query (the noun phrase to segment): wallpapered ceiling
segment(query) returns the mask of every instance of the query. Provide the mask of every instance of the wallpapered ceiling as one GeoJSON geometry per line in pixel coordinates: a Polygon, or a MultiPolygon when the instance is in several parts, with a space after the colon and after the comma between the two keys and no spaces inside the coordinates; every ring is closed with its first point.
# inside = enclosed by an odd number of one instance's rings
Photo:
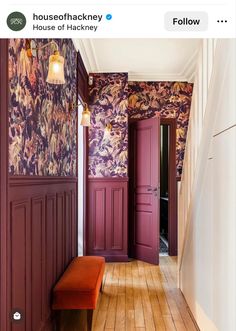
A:
{"type": "Polygon", "coordinates": [[[166,117],[172,117],[177,119],[176,166],[176,175],[180,176],[182,172],[184,153],[192,94],[193,84],[183,82],[128,82],[127,74],[109,73],[104,74],[93,74],[94,80],[90,93],[91,127],[89,131],[89,177],[117,176],[127,176],[128,164],[128,115],[131,118],[149,118],[160,114],[166,117]],[[109,120],[113,126],[109,140],[104,137],[104,132],[105,122],[109,120]]]}
{"type": "MultiPolygon", "coordinates": [[[[19,175],[46,175],[67,176],[76,174],[76,142],[77,130],[76,119],[77,115],[76,111],[71,111],[71,105],[76,103],[76,63],[77,59],[76,52],[71,39],[57,40],[60,50],[65,59],[65,78],[66,82],[63,86],[46,84],[49,56],[52,51],[51,46],[38,51],[38,56],[34,58],[28,58],[25,49],[26,39],[11,39],[9,42],[9,87],[10,91],[9,110],[9,170],[10,174],[19,175]]],[[[48,42],[50,40],[41,39],[36,40],[38,47],[48,42]]]]}
{"type": "Polygon", "coordinates": [[[93,177],[114,176],[127,176],[127,165],[128,135],[128,75],[125,73],[118,73],[108,74],[93,74],[93,85],[90,89],[90,100],[91,122],[91,126],[89,130],[89,176],[93,177]],[[108,120],[112,125],[112,130],[110,136],[103,135],[106,124],[108,120]]]}
{"type": "Polygon", "coordinates": [[[187,133],[193,86],[193,84],[184,82],[129,82],[128,100],[129,108],[129,116],[132,118],[150,118],[159,114],[164,117],[171,118],[176,118],[177,123],[176,138],[176,175],[181,177],[183,164],[185,146],[187,133]]]}

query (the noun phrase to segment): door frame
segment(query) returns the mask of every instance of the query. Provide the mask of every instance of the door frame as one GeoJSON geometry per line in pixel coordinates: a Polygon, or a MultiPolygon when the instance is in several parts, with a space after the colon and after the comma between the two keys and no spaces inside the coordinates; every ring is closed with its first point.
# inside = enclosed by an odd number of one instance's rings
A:
{"type": "MultiPolygon", "coordinates": [[[[168,205],[168,254],[171,256],[175,256],[178,254],[177,247],[178,226],[177,221],[177,189],[176,166],[176,118],[168,118],[160,116],[160,125],[168,125],[170,129],[169,140],[169,155],[168,160],[169,158],[168,179],[168,194],[169,198],[168,205]]],[[[129,119],[129,124],[137,121],[144,120],[144,118],[140,118],[136,119],[129,119]]],[[[132,224],[129,224],[129,233],[128,237],[132,238],[130,232],[132,228],[132,224]]],[[[132,216],[131,209],[133,208],[129,208],[129,219],[132,220],[132,216]]],[[[132,189],[131,186],[133,184],[129,180],[129,195],[132,189]]],[[[130,147],[130,143],[128,149],[129,149],[128,153],[130,156],[130,151],[131,145],[130,147]]],[[[129,247],[129,253],[132,253],[131,247],[129,247]]],[[[129,167],[128,171],[130,171],[130,165],[129,167]]],[[[132,221],[128,223],[134,223],[132,221]]],[[[131,162],[131,160],[128,161],[131,162]]]]}

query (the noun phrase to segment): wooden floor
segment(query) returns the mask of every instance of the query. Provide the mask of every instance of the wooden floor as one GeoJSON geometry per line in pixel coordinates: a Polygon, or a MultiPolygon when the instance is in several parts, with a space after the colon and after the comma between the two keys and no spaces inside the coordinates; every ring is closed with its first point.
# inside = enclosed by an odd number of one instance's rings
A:
{"type": "MultiPolygon", "coordinates": [[[[107,263],[105,272],[103,293],[100,295],[97,308],[94,312],[93,319],[93,331],[121,331],[125,330],[130,331],[146,331],[163,330],[170,331],[174,330],[181,331],[189,331],[198,330],[193,321],[190,314],[186,303],[181,293],[176,286],[176,278],[177,274],[176,269],[176,258],[163,255],[160,259],[160,266],[155,266],[139,261],[134,261],[126,263],[107,263]]],[[[71,315],[64,318],[64,326],[63,330],[72,331],[81,331],[81,320],[76,317],[76,311],[73,316],[71,315]]]]}

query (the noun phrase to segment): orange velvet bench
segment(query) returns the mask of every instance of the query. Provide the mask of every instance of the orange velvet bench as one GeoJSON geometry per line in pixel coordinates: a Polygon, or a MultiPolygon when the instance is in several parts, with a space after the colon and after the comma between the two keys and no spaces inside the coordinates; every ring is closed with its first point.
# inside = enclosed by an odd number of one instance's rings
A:
{"type": "Polygon", "coordinates": [[[92,256],[75,257],[57,283],[53,290],[53,300],[52,309],[57,311],[66,310],[87,310],[87,329],[91,331],[92,325],[92,317],[93,311],[96,307],[97,300],[102,286],[102,282],[105,266],[105,261],[104,257],[92,256]]]}

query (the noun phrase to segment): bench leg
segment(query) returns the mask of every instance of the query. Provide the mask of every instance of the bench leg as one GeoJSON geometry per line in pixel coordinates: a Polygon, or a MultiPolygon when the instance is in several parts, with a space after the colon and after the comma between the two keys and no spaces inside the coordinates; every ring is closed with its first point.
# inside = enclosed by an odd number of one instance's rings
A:
{"type": "Polygon", "coordinates": [[[92,309],[88,309],[87,312],[87,331],[92,331],[92,325],[93,311],[92,309]]]}
{"type": "Polygon", "coordinates": [[[100,288],[100,292],[103,292],[103,280],[102,280],[100,288]]]}
{"type": "Polygon", "coordinates": [[[60,310],[56,310],[54,313],[54,326],[53,330],[56,331],[60,331],[61,329],[61,312],[60,310]]]}

